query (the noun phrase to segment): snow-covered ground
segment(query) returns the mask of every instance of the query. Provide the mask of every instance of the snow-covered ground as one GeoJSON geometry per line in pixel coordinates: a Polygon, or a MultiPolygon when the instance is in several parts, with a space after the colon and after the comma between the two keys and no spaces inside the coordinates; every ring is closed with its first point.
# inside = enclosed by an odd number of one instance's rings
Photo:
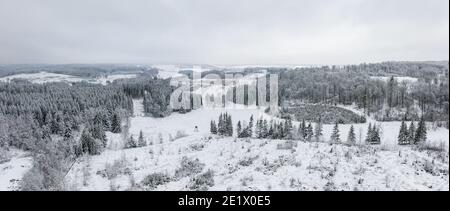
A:
{"type": "Polygon", "coordinates": [[[105,85],[109,82],[113,82],[114,80],[121,79],[134,78],[138,76],[135,74],[115,74],[97,78],[85,78],[74,76],[62,74],[53,73],[45,72],[41,72],[37,73],[23,74],[18,74],[1,78],[0,77],[0,82],[8,82],[14,79],[22,79],[27,80],[33,83],[43,84],[53,82],[64,82],[69,83],[86,81],[86,82],[105,85]]]}
{"type": "Polygon", "coordinates": [[[28,171],[32,166],[32,158],[25,152],[19,150],[11,149],[10,153],[11,159],[7,162],[0,164],[0,191],[13,191],[18,189],[19,182],[27,170],[28,171]]]}
{"type": "Polygon", "coordinates": [[[438,153],[419,152],[407,147],[403,148],[399,151],[387,151],[369,147],[334,145],[323,143],[311,143],[299,142],[291,149],[282,149],[277,146],[287,142],[278,140],[251,140],[227,138],[214,138],[210,139],[201,135],[192,135],[172,142],[166,141],[146,147],[116,151],[106,151],[101,155],[82,159],[75,165],[67,179],[67,184],[75,190],[127,190],[131,189],[144,190],[190,190],[191,179],[201,173],[179,178],[175,176],[177,170],[183,157],[187,157],[193,160],[198,159],[204,166],[200,172],[211,170],[215,173],[213,179],[214,183],[207,190],[263,190],[370,190],[449,190],[448,165],[448,157],[438,153]],[[146,175],[161,173],[166,175],[170,178],[167,182],[159,185],[153,189],[141,184],[146,175]],[[114,171],[119,172],[109,179],[103,172],[112,171],[110,166],[118,162],[123,164],[114,171]]]}
{"type": "MultiPolygon", "coordinates": [[[[252,114],[256,119],[262,116],[267,119],[272,118],[259,109],[244,109],[240,108],[230,109],[201,109],[185,114],[176,114],[160,119],[145,117],[140,106],[135,106],[135,115],[131,120],[130,134],[137,137],[141,129],[150,145],[142,148],[130,149],[110,148],[100,155],[82,159],[76,164],[67,177],[67,186],[75,190],[124,190],[133,189],[146,190],[150,188],[140,184],[146,176],[155,173],[162,173],[170,176],[170,181],[150,189],[159,190],[190,190],[191,179],[201,173],[181,178],[174,176],[183,157],[197,159],[204,164],[203,173],[210,169],[214,172],[214,184],[208,190],[445,190],[449,191],[448,162],[448,152],[419,151],[408,146],[397,146],[397,139],[400,122],[378,123],[369,118],[369,122],[380,124],[382,131],[382,146],[347,146],[338,144],[297,142],[293,149],[284,149],[280,146],[286,145],[286,141],[278,140],[239,139],[231,138],[212,137],[209,132],[209,124],[212,119],[217,119],[220,113],[227,112],[231,114],[235,125],[238,120],[248,121],[252,114]],[[108,179],[104,172],[111,171],[111,167],[118,163],[122,164],[114,170],[120,172],[112,178],[108,179]],[[176,131],[184,131],[187,136],[176,139],[176,131]],[[194,131],[196,125],[199,129],[198,133],[194,131]]],[[[429,130],[428,137],[430,143],[445,143],[448,150],[448,129],[429,130]]],[[[369,123],[354,125],[357,136],[364,140],[369,123]]],[[[108,133],[109,142],[123,143],[122,136],[108,133]]],[[[350,125],[340,125],[341,138],[345,141],[350,125]]],[[[328,140],[334,125],[324,125],[324,138],[328,140]]],[[[139,105],[141,101],[135,101],[135,105],[139,105]]]]}
{"type": "MultiPolygon", "coordinates": [[[[264,113],[264,108],[247,108],[235,105],[227,108],[202,108],[186,114],[175,113],[165,118],[154,118],[144,115],[142,100],[134,100],[134,114],[130,121],[129,134],[137,138],[141,130],[149,146],[133,149],[123,149],[125,137],[121,134],[107,133],[108,145],[101,155],[79,158],[66,177],[66,188],[70,190],[126,190],[130,189],[147,190],[189,190],[193,179],[210,169],[214,172],[214,185],[207,186],[209,190],[444,190],[449,191],[448,161],[449,131],[441,128],[435,130],[429,127],[428,136],[428,145],[445,146],[446,152],[422,151],[409,146],[397,146],[397,137],[401,122],[378,122],[369,117],[367,123],[354,125],[357,139],[361,145],[367,133],[368,123],[377,124],[381,129],[382,146],[347,146],[340,144],[295,142],[295,146],[290,147],[284,140],[268,140],[227,138],[211,136],[209,132],[211,120],[216,120],[221,113],[228,112],[232,116],[235,129],[238,121],[248,121],[253,114],[255,120],[262,118],[279,120],[264,113]],[[188,176],[175,176],[183,156],[192,159],[199,159],[201,170],[188,176]],[[141,184],[145,177],[154,173],[164,173],[169,179],[151,188],[141,184]]],[[[14,190],[21,177],[32,165],[31,159],[18,151],[9,162],[0,164],[0,190],[14,190]]],[[[339,125],[341,140],[346,140],[350,125],[339,125]]],[[[324,139],[329,140],[333,125],[324,125],[324,139]]],[[[340,107],[362,114],[357,108],[346,106],[340,107]]],[[[218,93],[210,90],[218,88],[210,85],[204,92],[209,93],[218,93]]]]}

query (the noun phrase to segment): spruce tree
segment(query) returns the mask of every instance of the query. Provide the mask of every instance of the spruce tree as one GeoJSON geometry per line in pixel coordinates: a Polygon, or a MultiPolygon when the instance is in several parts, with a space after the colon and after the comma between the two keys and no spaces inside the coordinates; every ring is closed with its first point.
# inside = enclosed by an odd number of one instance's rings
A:
{"type": "Polygon", "coordinates": [[[90,155],[96,155],[100,153],[101,149],[100,143],[94,139],[88,131],[89,130],[84,130],[80,139],[81,143],[81,146],[83,153],[87,153],[90,155]]]}
{"type": "Polygon", "coordinates": [[[268,136],[268,123],[266,119],[263,120],[262,129],[263,138],[267,138],[268,136]]]}
{"type": "Polygon", "coordinates": [[[332,134],[330,138],[330,141],[334,143],[340,143],[341,141],[339,131],[339,126],[337,122],[336,122],[334,127],[333,130],[332,134]]]}
{"type": "Polygon", "coordinates": [[[121,131],[121,121],[120,116],[116,113],[114,113],[112,117],[111,124],[111,132],[114,133],[121,133],[122,129],[121,131]]]}
{"type": "Polygon", "coordinates": [[[418,125],[418,127],[416,131],[416,134],[414,140],[414,144],[425,143],[427,139],[427,130],[425,121],[423,117],[422,117],[418,125]]]}
{"type": "Polygon", "coordinates": [[[218,131],[217,126],[215,122],[215,121],[212,120],[210,124],[210,130],[211,134],[217,135],[218,131]]]}
{"type": "Polygon", "coordinates": [[[399,134],[398,137],[398,144],[401,145],[405,145],[409,144],[408,135],[408,129],[406,123],[403,121],[402,121],[399,134]]]}
{"type": "Polygon", "coordinates": [[[312,139],[314,135],[313,128],[311,123],[310,122],[306,128],[306,141],[310,142],[312,139]]]}
{"type": "Polygon", "coordinates": [[[147,143],[143,135],[142,129],[139,134],[138,142],[138,146],[140,147],[144,147],[147,146],[147,143]]]}
{"type": "Polygon", "coordinates": [[[262,139],[262,120],[260,119],[261,120],[257,120],[256,124],[255,133],[256,138],[260,139],[261,137],[262,139]]]}
{"type": "Polygon", "coordinates": [[[219,117],[218,126],[218,134],[220,135],[224,135],[225,132],[224,129],[225,126],[224,119],[222,112],[219,117]]]}
{"type": "Polygon", "coordinates": [[[315,134],[315,139],[316,141],[320,141],[322,139],[323,135],[323,127],[320,119],[319,122],[316,123],[315,131],[314,136],[315,134]]]}
{"type": "Polygon", "coordinates": [[[270,126],[270,127],[267,134],[267,138],[274,139],[274,130],[273,121],[271,121],[270,126]]]}
{"type": "Polygon", "coordinates": [[[247,134],[248,132],[248,137],[252,137],[253,135],[253,133],[254,119],[253,115],[251,115],[248,127],[247,134]]]}
{"type": "Polygon", "coordinates": [[[237,134],[238,139],[239,138],[242,138],[242,126],[241,121],[238,121],[236,130],[237,134]]]}
{"type": "Polygon", "coordinates": [[[129,139],[128,137],[128,139],[126,143],[125,148],[129,149],[132,148],[136,148],[137,146],[137,144],[132,134],[129,139]]]}
{"type": "Polygon", "coordinates": [[[94,139],[100,140],[104,148],[105,146],[106,148],[107,140],[106,134],[105,132],[102,124],[98,124],[94,123],[93,125],[89,126],[90,127],[90,131],[91,135],[94,139]]]}
{"type": "Polygon", "coordinates": [[[371,143],[373,145],[377,145],[381,144],[380,129],[378,127],[374,126],[372,133],[373,133],[371,143]]]}
{"type": "Polygon", "coordinates": [[[408,133],[408,143],[410,144],[414,143],[415,136],[416,132],[416,127],[414,121],[412,121],[409,128],[408,133]]]}
{"type": "Polygon", "coordinates": [[[229,116],[227,113],[227,119],[226,123],[227,127],[226,128],[226,133],[227,131],[226,135],[230,137],[233,136],[234,129],[233,128],[232,118],[230,114],[229,116]]]}
{"type": "Polygon", "coordinates": [[[355,126],[351,125],[347,140],[347,143],[350,145],[355,145],[356,143],[356,137],[354,129],[354,127],[355,126]]]}
{"type": "Polygon", "coordinates": [[[369,123],[368,129],[365,141],[367,144],[371,144],[373,137],[373,130],[372,125],[373,124],[369,123]]]}
{"type": "Polygon", "coordinates": [[[293,132],[292,134],[293,130],[292,132],[293,128],[293,125],[291,117],[288,117],[286,121],[285,128],[284,126],[285,133],[284,131],[285,137],[286,139],[291,140],[293,137],[293,132]]]}

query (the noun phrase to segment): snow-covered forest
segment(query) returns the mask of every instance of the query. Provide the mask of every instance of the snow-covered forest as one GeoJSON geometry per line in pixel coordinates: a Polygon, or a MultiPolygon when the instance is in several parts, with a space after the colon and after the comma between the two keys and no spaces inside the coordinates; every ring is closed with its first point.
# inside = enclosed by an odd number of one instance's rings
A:
{"type": "Polygon", "coordinates": [[[202,97],[217,97],[224,100],[226,107],[206,108],[202,103],[192,109],[171,109],[170,98],[178,86],[170,83],[171,77],[192,76],[193,70],[185,69],[175,72],[161,66],[103,65],[62,65],[50,66],[0,65],[0,190],[266,190],[449,190],[448,160],[449,134],[448,92],[449,76],[448,62],[388,62],[345,66],[301,67],[247,67],[241,68],[209,66],[203,74],[213,73],[244,74],[243,81],[262,74],[279,74],[279,110],[272,110],[247,99],[241,105],[232,98],[227,100],[223,95],[243,85],[248,92],[248,84],[225,85],[220,92],[215,85],[206,85],[202,97]]]}

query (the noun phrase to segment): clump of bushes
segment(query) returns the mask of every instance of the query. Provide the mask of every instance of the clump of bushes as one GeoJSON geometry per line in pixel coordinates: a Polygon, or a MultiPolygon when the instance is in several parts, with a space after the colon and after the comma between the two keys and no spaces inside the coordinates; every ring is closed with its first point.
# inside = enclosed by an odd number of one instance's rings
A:
{"type": "Polygon", "coordinates": [[[131,170],[128,168],[129,164],[125,157],[115,161],[111,164],[107,163],[106,165],[105,163],[105,170],[96,173],[98,174],[109,179],[110,180],[115,178],[120,175],[127,175],[131,174],[131,170]]]}
{"type": "Polygon", "coordinates": [[[206,164],[201,163],[198,158],[194,160],[195,159],[189,159],[187,156],[183,157],[181,161],[180,166],[175,172],[175,176],[176,178],[180,178],[189,176],[200,173],[203,169],[205,165],[206,164]]]}
{"type": "Polygon", "coordinates": [[[171,181],[171,177],[164,173],[154,173],[147,176],[143,179],[142,184],[144,186],[146,186],[152,189],[155,189],[157,186],[165,184],[171,181]]]}
{"type": "Polygon", "coordinates": [[[214,186],[214,173],[212,170],[208,170],[208,171],[195,177],[191,178],[190,183],[188,187],[190,190],[199,191],[207,191],[209,188],[210,187],[214,186]]]}

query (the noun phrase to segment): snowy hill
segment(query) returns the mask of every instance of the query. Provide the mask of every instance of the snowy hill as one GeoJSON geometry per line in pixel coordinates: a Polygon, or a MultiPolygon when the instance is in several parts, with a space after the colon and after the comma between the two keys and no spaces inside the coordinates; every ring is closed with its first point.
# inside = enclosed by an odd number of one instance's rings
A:
{"type": "Polygon", "coordinates": [[[336,145],[324,143],[314,143],[296,142],[292,148],[280,148],[287,142],[279,140],[251,140],[227,138],[210,138],[199,135],[194,135],[171,142],[167,141],[142,148],[114,151],[106,151],[102,155],[81,159],[72,170],[67,178],[68,186],[76,190],[196,190],[193,182],[195,177],[204,177],[213,182],[200,187],[210,190],[327,190],[449,190],[448,163],[448,155],[436,152],[416,151],[406,147],[396,151],[388,151],[375,147],[368,147],[336,145]],[[184,176],[176,176],[183,168],[183,157],[189,158],[194,164],[189,168],[200,169],[184,176]],[[146,184],[148,175],[158,181],[154,186],[146,184]],[[213,173],[212,178],[206,174],[211,169],[213,173]]]}

